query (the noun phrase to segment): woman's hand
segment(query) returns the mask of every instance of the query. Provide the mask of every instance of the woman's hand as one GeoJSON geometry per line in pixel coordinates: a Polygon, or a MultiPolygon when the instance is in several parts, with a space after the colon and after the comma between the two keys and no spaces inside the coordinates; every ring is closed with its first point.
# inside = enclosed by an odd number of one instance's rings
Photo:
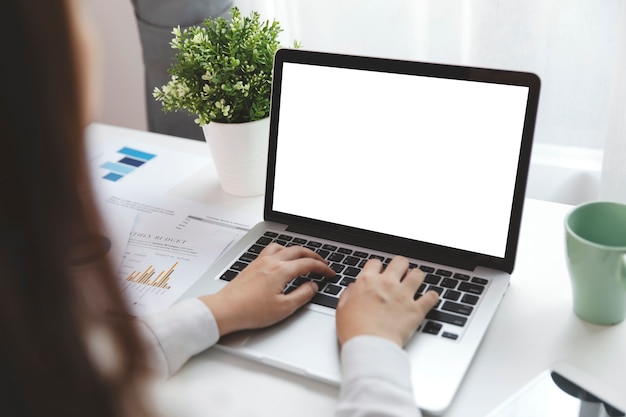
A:
{"type": "Polygon", "coordinates": [[[402,257],[395,257],[384,270],[381,261],[374,259],[368,261],[355,283],[351,284],[342,294],[337,309],[336,319],[338,336],[341,346],[353,337],[360,335],[370,335],[379,336],[390,340],[401,346],[405,345],[414,333],[430,309],[434,307],[438,300],[438,294],[430,290],[417,300],[413,299],[424,278],[423,272],[417,268],[409,270],[408,260],[402,257]]]}
{"type": "Polygon", "coordinates": [[[307,282],[288,294],[282,294],[286,284],[294,278],[312,272],[331,277],[336,273],[329,267],[325,260],[311,250],[298,246],[286,247],[272,243],[260,253],[257,259],[251,263],[232,281],[217,293],[199,297],[209,308],[216,319],[221,336],[235,331],[265,327],[277,323],[293,313],[312,298],[318,289],[314,282],[307,282]]]}

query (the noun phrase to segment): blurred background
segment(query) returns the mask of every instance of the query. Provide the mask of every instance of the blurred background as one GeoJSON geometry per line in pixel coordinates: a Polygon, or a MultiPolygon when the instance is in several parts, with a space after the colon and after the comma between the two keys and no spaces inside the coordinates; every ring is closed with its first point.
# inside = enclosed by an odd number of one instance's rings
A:
{"type": "MultiPolygon", "coordinates": [[[[626,201],[626,26],[626,7],[622,0],[446,0],[318,0],[309,2],[288,0],[234,0],[244,15],[253,10],[259,11],[264,19],[277,19],[283,28],[283,44],[288,45],[295,39],[300,40],[307,49],[535,72],[543,79],[528,196],[572,204],[599,198],[626,201]]],[[[131,0],[93,1],[103,58],[103,103],[98,122],[143,130],[148,128],[141,43],[131,0]]]]}

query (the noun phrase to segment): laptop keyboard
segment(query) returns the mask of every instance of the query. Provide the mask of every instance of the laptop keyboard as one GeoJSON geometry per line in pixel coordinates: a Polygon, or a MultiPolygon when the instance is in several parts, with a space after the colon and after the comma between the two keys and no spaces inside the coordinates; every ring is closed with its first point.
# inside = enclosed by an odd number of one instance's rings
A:
{"type": "MultiPolygon", "coordinates": [[[[267,231],[252,245],[219,278],[231,282],[267,245],[274,242],[286,247],[296,245],[303,246],[317,253],[328,261],[330,267],[336,272],[336,276],[331,278],[314,273],[295,278],[286,285],[284,292],[289,293],[305,282],[313,280],[318,284],[318,291],[310,303],[332,308],[336,308],[339,297],[344,289],[356,280],[362,268],[369,259],[376,258],[381,260],[385,266],[390,262],[393,256],[374,251],[365,250],[288,233],[267,231]]],[[[413,298],[417,299],[428,290],[435,290],[440,296],[439,304],[430,311],[418,331],[454,340],[459,339],[482,295],[489,284],[489,280],[475,276],[465,271],[459,272],[447,267],[440,267],[434,264],[410,262],[410,268],[420,268],[425,274],[424,281],[413,298]]]]}

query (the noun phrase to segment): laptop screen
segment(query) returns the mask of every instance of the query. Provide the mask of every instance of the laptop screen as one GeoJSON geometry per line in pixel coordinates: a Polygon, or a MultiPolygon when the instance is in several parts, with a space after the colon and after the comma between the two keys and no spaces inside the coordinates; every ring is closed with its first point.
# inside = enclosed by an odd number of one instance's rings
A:
{"type": "Polygon", "coordinates": [[[276,147],[272,210],[279,212],[500,258],[505,257],[529,91],[527,86],[350,68],[285,62],[282,66],[276,147]]]}

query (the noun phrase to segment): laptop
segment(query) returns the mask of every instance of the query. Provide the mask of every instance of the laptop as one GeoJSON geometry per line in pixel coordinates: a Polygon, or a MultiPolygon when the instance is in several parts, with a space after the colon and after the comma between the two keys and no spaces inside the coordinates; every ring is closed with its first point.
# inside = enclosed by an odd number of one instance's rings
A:
{"type": "Polygon", "coordinates": [[[431,414],[441,414],[449,406],[508,286],[515,261],[540,88],[540,78],[529,73],[284,49],[275,54],[264,219],[218,260],[183,297],[214,293],[235,277],[269,243],[306,246],[324,256],[338,275],[333,280],[313,275],[295,278],[284,290],[288,292],[306,280],[317,280],[320,289],[313,301],[285,321],[267,329],[239,333],[222,339],[218,345],[227,351],[315,379],[339,385],[341,376],[334,318],[336,301],[346,286],[358,278],[359,268],[372,256],[387,262],[395,255],[402,255],[427,275],[420,292],[434,289],[440,293],[441,302],[428,316],[406,347],[412,361],[412,379],[418,407],[431,414]]]}

